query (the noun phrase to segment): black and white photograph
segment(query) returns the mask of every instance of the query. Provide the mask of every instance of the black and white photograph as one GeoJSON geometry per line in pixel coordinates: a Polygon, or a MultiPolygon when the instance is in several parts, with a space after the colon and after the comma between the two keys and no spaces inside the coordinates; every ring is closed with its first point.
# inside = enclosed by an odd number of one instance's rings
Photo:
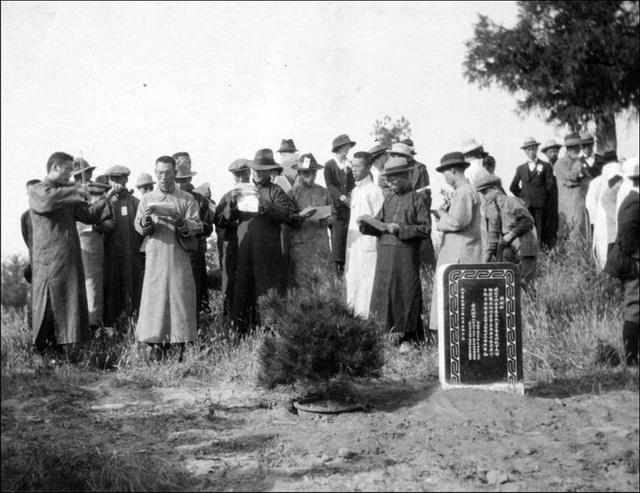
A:
{"type": "Polygon", "coordinates": [[[97,1],[1,1],[1,11],[1,448],[0,491],[638,491],[640,427],[638,355],[640,326],[640,1],[97,1]]]}

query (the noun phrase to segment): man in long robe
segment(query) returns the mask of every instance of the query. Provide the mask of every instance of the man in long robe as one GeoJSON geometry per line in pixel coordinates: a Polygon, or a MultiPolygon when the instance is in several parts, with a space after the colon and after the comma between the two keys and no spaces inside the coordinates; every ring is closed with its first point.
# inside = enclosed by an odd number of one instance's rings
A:
{"type": "Polygon", "coordinates": [[[590,228],[585,201],[588,188],[588,183],[591,179],[586,165],[579,157],[581,141],[580,136],[576,133],[565,136],[566,155],[558,160],[554,167],[554,174],[557,180],[559,233],[560,236],[568,229],[570,237],[588,240],[590,236],[590,228]]]}
{"type": "MultiPolygon", "coordinates": [[[[465,171],[469,166],[461,152],[451,152],[442,157],[440,166],[435,169],[444,175],[445,180],[454,190],[450,204],[433,213],[438,221],[437,229],[443,233],[436,268],[436,274],[440,267],[447,264],[468,263],[478,263],[482,260],[481,200],[475,188],[465,176],[465,171]]],[[[438,310],[437,287],[434,280],[432,295],[430,318],[430,331],[438,331],[438,310]]]]}
{"type": "Polygon", "coordinates": [[[230,313],[233,325],[240,334],[246,334],[249,329],[261,324],[257,304],[258,298],[270,289],[282,290],[286,279],[285,266],[281,248],[280,225],[291,220],[294,209],[293,203],[284,191],[278,186],[271,183],[270,175],[272,170],[279,168],[273,157],[273,151],[269,149],[262,149],[257,152],[254,160],[249,163],[255,187],[235,188],[221,213],[223,224],[237,229],[238,247],[234,290],[230,313]],[[243,192],[249,192],[254,207],[243,207],[249,200],[245,200],[243,192]]]}
{"type": "Polygon", "coordinates": [[[103,233],[105,254],[104,293],[104,325],[112,326],[120,322],[123,317],[129,317],[139,310],[144,272],[143,258],[140,250],[143,239],[140,233],[136,230],[135,219],[140,201],[125,188],[130,171],[126,166],[116,165],[106,170],[104,174],[111,183],[118,183],[123,187],[122,191],[112,199],[112,206],[114,210],[114,215],[109,221],[105,221],[97,230],[103,233]]]}
{"type": "Polygon", "coordinates": [[[372,164],[372,155],[366,152],[358,152],[354,154],[353,170],[355,181],[355,187],[352,194],[350,220],[347,238],[345,273],[346,295],[347,304],[353,308],[355,313],[365,318],[369,316],[370,305],[373,288],[377,255],[377,239],[370,235],[365,235],[360,232],[358,219],[363,216],[376,217],[381,210],[384,200],[384,195],[380,187],[376,185],[371,174],[372,164]]]}
{"type": "Polygon", "coordinates": [[[168,344],[183,344],[197,339],[196,290],[189,254],[186,247],[189,243],[198,243],[194,236],[203,230],[196,202],[190,194],[179,189],[175,186],[176,164],[171,156],[162,156],[156,160],[155,172],[158,183],[157,189],[142,196],[135,219],[135,228],[138,233],[149,238],[146,247],[146,265],[137,328],[137,338],[141,342],[153,345],[161,344],[166,348],[168,344]]]}
{"type": "MultiPolygon", "coordinates": [[[[232,197],[232,191],[227,193],[221,198],[219,203],[216,208],[214,216],[214,223],[217,228],[218,235],[217,242],[222,279],[222,285],[221,290],[224,296],[223,307],[223,315],[229,315],[233,304],[233,295],[235,288],[235,284],[238,248],[237,221],[229,221],[225,218],[224,211],[228,210],[232,197]]],[[[229,171],[233,174],[234,184],[249,183],[251,174],[251,170],[248,166],[249,160],[240,158],[233,161],[229,167],[229,171]]]]}
{"type": "Polygon", "coordinates": [[[350,195],[355,185],[355,182],[351,168],[351,162],[347,156],[351,148],[356,144],[345,133],[333,139],[332,148],[335,157],[325,163],[324,176],[326,186],[333,198],[338,220],[331,227],[331,238],[332,258],[335,265],[337,275],[342,276],[344,272],[344,266],[346,258],[346,240],[350,216],[350,195]]]}
{"type": "Polygon", "coordinates": [[[173,158],[176,159],[177,167],[176,184],[182,190],[190,193],[196,202],[199,210],[199,214],[203,227],[202,232],[196,235],[198,242],[198,247],[197,251],[190,252],[191,263],[196,285],[197,308],[198,318],[201,311],[210,312],[206,257],[207,245],[207,238],[213,233],[213,212],[211,212],[208,199],[196,191],[192,183],[192,177],[198,173],[191,170],[191,160],[189,154],[185,152],[173,154],[173,158]]]}
{"type": "Polygon", "coordinates": [[[419,272],[419,253],[421,240],[429,235],[431,224],[429,211],[423,199],[413,190],[409,180],[411,168],[404,157],[394,157],[385,164],[384,175],[392,191],[385,199],[382,208],[375,218],[384,224],[383,230],[371,227],[365,220],[361,220],[362,233],[378,235],[377,256],[374,283],[370,306],[370,312],[386,329],[402,335],[399,341],[403,352],[409,350],[412,342],[423,341],[425,336],[422,318],[422,293],[419,272]]]}
{"type": "Polygon", "coordinates": [[[69,183],[73,167],[73,157],[66,153],[56,152],[49,159],[47,166],[47,175],[43,181],[31,187],[29,197],[33,230],[33,267],[32,290],[33,317],[32,326],[36,350],[42,351],[51,345],[64,346],[87,341],[90,336],[86,292],[79,237],[76,227],[76,220],[89,224],[98,223],[110,217],[112,211],[107,200],[121,189],[120,185],[114,184],[105,197],[92,204],[86,202],[88,195],[84,189],[69,183]]]}
{"type": "Polygon", "coordinates": [[[328,227],[336,221],[336,213],[332,197],[327,189],[315,183],[317,172],[324,167],[318,164],[313,154],[303,154],[291,168],[299,174],[298,184],[289,193],[295,209],[293,217],[289,240],[290,267],[291,277],[296,286],[303,286],[309,281],[318,277],[326,279],[332,275],[332,267],[330,243],[328,232],[328,227]],[[330,215],[317,219],[313,218],[320,207],[329,207],[330,215]],[[307,209],[308,214],[300,215],[307,209]]]}

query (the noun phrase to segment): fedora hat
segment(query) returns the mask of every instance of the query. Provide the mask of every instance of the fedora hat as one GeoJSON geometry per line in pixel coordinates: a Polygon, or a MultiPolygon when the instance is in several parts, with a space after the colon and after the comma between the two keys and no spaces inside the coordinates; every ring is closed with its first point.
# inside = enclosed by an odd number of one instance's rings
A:
{"type": "Polygon", "coordinates": [[[476,142],[475,138],[471,138],[469,139],[465,139],[462,143],[462,152],[463,154],[467,154],[475,150],[482,148],[483,144],[481,143],[476,142]]]}
{"type": "Polygon", "coordinates": [[[211,191],[209,182],[206,182],[194,188],[194,191],[201,194],[201,195],[206,196],[207,194],[211,195],[211,191]]]}
{"type": "Polygon", "coordinates": [[[413,156],[410,146],[404,143],[396,142],[398,143],[393,143],[391,149],[386,151],[387,154],[395,154],[409,157],[413,156]]]}
{"type": "Polygon", "coordinates": [[[446,169],[453,167],[459,167],[466,170],[471,164],[465,161],[463,153],[459,152],[451,152],[444,155],[441,159],[440,166],[436,167],[436,172],[442,172],[446,169]]]}
{"type": "Polygon", "coordinates": [[[544,142],[540,149],[540,151],[544,153],[546,150],[554,148],[561,149],[562,145],[557,143],[554,139],[551,139],[544,142]]]}
{"type": "Polygon", "coordinates": [[[90,166],[88,162],[84,159],[80,157],[76,157],[73,162],[74,164],[72,174],[74,176],[78,174],[89,172],[94,170],[97,168],[94,166],[90,166]]]}
{"type": "Polygon", "coordinates": [[[292,166],[292,169],[298,171],[316,171],[324,168],[324,166],[317,163],[317,161],[312,153],[307,153],[300,156],[297,163],[292,166]]]}
{"type": "Polygon", "coordinates": [[[258,171],[266,171],[282,169],[280,165],[275,162],[273,153],[272,149],[266,148],[257,151],[253,161],[248,162],[248,166],[252,169],[258,171]]]}
{"type": "Polygon", "coordinates": [[[502,188],[502,183],[500,178],[495,175],[489,174],[481,177],[478,181],[476,185],[476,191],[479,192],[488,188],[495,187],[502,188]]]}
{"type": "Polygon", "coordinates": [[[592,134],[588,132],[580,132],[580,137],[582,146],[583,145],[594,144],[594,138],[592,134]]]}
{"type": "Polygon", "coordinates": [[[539,146],[541,144],[536,139],[532,137],[528,137],[520,148],[523,149],[524,149],[535,146],[539,146]]]}
{"type": "Polygon", "coordinates": [[[189,178],[195,176],[198,172],[192,172],[190,163],[182,159],[176,166],[176,174],[175,178],[180,179],[189,178]]]}
{"type": "Polygon", "coordinates": [[[228,169],[231,173],[243,172],[243,171],[251,169],[249,167],[250,160],[242,158],[241,158],[234,160],[230,165],[228,169]]]}
{"type": "Polygon", "coordinates": [[[567,135],[566,135],[564,139],[566,148],[579,147],[582,143],[582,141],[579,134],[577,133],[571,133],[567,135]]]}
{"type": "Polygon", "coordinates": [[[284,152],[288,152],[292,153],[298,151],[294,143],[293,139],[282,139],[282,141],[280,147],[277,152],[280,153],[284,152]]]}
{"type": "Polygon", "coordinates": [[[379,156],[386,153],[384,152],[388,149],[387,146],[381,145],[376,145],[373,147],[368,151],[371,156],[372,160],[374,160],[379,156]]]}
{"type": "Polygon", "coordinates": [[[153,179],[151,175],[147,173],[141,173],[137,179],[136,183],[136,187],[139,188],[145,186],[152,185],[156,183],[153,179]]]}
{"type": "Polygon", "coordinates": [[[105,176],[129,176],[131,172],[130,169],[124,166],[120,165],[114,165],[107,169],[104,173],[105,176]]]}
{"type": "Polygon", "coordinates": [[[410,147],[411,153],[412,155],[416,155],[418,153],[415,151],[414,142],[412,141],[413,140],[408,138],[403,140],[402,139],[401,143],[405,144],[410,147]]]}
{"type": "Polygon", "coordinates": [[[353,147],[357,144],[349,138],[347,134],[341,134],[333,140],[332,145],[332,152],[336,152],[338,148],[339,148],[345,145],[350,145],[348,146],[353,147]]]}
{"type": "Polygon", "coordinates": [[[386,162],[383,171],[379,174],[383,176],[388,176],[410,171],[414,168],[408,162],[406,158],[402,157],[393,157],[386,162]]]}

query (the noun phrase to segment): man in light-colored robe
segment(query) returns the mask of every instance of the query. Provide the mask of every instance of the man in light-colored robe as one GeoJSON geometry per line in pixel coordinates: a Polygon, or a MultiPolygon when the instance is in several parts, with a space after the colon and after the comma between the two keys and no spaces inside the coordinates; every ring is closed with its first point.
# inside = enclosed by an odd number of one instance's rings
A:
{"type": "Polygon", "coordinates": [[[362,234],[359,229],[358,218],[365,215],[373,217],[377,216],[384,202],[384,195],[381,188],[374,181],[371,173],[372,165],[372,156],[366,152],[358,152],[354,154],[353,170],[355,181],[355,187],[352,193],[350,221],[347,237],[347,245],[345,271],[346,294],[347,304],[353,308],[355,313],[365,318],[369,317],[369,311],[375,273],[377,253],[377,237],[362,234]]]}
{"type": "MultiPolygon", "coordinates": [[[[482,259],[481,209],[481,200],[475,188],[465,176],[465,169],[470,166],[465,160],[462,153],[454,152],[444,155],[439,166],[436,171],[443,173],[445,180],[454,190],[448,210],[442,209],[432,212],[438,221],[437,228],[443,233],[440,251],[437,259],[436,274],[441,266],[448,264],[469,263],[479,263],[482,259]]],[[[438,330],[437,287],[434,281],[432,296],[430,319],[430,331],[438,330]]]]}
{"type": "Polygon", "coordinates": [[[142,196],[135,219],[135,228],[140,234],[149,238],[146,248],[146,260],[144,280],[137,329],[137,337],[139,341],[152,344],[186,343],[197,339],[196,299],[196,289],[189,254],[185,248],[188,244],[192,250],[198,249],[196,236],[203,229],[197,204],[190,194],[179,189],[175,186],[176,164],[172,157],[163,156],[157,159],[155,171],[159,188],[142,196]]]}

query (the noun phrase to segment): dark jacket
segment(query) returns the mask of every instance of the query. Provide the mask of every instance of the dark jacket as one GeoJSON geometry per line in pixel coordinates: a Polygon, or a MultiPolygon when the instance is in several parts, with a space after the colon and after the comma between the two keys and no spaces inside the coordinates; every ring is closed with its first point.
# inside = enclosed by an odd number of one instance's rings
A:
{"type": "Polygon", "coordinates": [[[549,207],[553,204],[556,193],[556,182],[551,165],[543,160],[537,159],[535,168],[533,172],[530,171],[527,163],[518,166],[510,187],[510,191],[517,197],[522,199],[525,203],[526,207],[541,208],[545,208],[549,207]]]}
{"type": "Polygon", "coordinates": [[[334,159],[332,159],[325,163],[324,172],[325,184],[333,199],[337,214],[337,220],[349,220],[350,208],[343,204],[340,198],[343,195],[349,198],[351,192],[355,187],[355,180],[351,169],[347,167],[346,172],[342,171],[334,159]]]}
{"type": "Polygon", "coordinates": [[[639,238],[640,234],[639,217],[640,217],[639,206],[639,195],[636,190],[632,190],[623,201],[618,212],[618,224],[617,241],[620,243],[621,251],[637,260],[640,259],[640,242],[639,238]]]}

